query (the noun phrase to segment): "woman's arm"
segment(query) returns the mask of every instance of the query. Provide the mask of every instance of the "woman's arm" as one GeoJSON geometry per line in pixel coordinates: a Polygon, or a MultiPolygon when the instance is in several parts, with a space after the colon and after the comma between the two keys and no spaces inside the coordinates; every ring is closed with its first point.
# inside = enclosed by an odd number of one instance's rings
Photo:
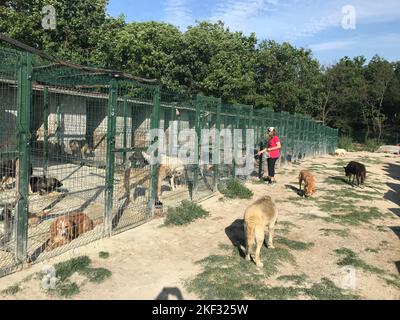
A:
{"type": "Polygon", "coordinates": [[[261,156],[260,155],[267,152],[268,150],[268,148],[266,148],[262,150],[257,153],[257,156],[261,156]]]}

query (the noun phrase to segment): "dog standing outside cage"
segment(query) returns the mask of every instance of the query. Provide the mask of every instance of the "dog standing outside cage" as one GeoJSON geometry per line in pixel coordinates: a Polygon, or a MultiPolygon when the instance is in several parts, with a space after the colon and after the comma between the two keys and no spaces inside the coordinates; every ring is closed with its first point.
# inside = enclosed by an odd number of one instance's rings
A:
{"type": "Polygon", "coordinates": [[[281,143],[279,138],[277,134],[276,128],[270,126],[267,130],[266,135],[268,140],[265,145],[269,146],[258,152],[257,157],[267,153],[268,174],[267,183],[271,184],[276,183],[275,176],[275,168],[277,160],[280,158],[281,143]]]}

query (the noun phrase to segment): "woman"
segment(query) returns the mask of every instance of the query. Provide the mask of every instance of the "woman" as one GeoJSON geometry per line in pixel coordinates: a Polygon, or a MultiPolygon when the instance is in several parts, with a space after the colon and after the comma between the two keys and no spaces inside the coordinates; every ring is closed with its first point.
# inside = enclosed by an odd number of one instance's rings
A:
{"type": "Polygon", "coordinates": [[[267,182],[270,184],[276,183],[275,176],[275,166],[277,161],[280,157],[281,144],[280,141],[279,137],[277,135],[275,127],[271,127],[267,129],[268,143],[268,147],[258,152],[257,156],[259,156],[268,152],[269,156],[267,160],[268,164],[268,173],[267,182]]]}

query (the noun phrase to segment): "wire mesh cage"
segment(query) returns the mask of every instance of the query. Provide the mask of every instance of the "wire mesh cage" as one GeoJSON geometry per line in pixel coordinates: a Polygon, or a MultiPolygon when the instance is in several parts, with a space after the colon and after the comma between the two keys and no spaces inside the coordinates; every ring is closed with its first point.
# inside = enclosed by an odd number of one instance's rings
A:
{"type": "Polygon", "coordinates": [[[257,159],[251,171],[245,171],[247,163],[241,159],[266,146],[266,127],[276,126],[282,141],[282,163],[333,152],[336,147],[337,131],[319,124],[304,116],[273,112],[269,109],[253,110],[252,106],[223,104],[219,98],[177,93],[164,89],[155,81],[136,78],[121,72],[76,65],[55,59],[44,54],[26,52],[0,47],[0,171],[1,175],[0,198],[0,276],[16,270],[25,262],[33,263],[44,260],[105,236],[115,234],[143,223],[152,218],[158,206],[162,205],[162,209],[177,205],[183,200],[199,201],[213,194],[221,183],[234,178],[246,179],[250,174],[262,177],[263,159],[257,159]],[[160,162],[152,163],[157,156],[160,162]]]}

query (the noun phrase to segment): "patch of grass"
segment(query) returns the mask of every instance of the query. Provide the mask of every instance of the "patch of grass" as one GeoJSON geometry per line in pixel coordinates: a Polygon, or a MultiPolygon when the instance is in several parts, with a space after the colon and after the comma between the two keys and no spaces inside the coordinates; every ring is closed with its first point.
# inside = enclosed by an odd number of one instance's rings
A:
{"type": "Polygon", "coordinates": [[[384,240],[385,241],[381,241],[379,245],[385,247],[389,245],[389,242],[384,240]]]}
{"type": "Polygon", "coordinates": [[[342,289],[338,288],[332,281],[327,278],[323,278],[320,283],[315,284],[310,288],[304,289],[305,294],[310,297],[319,300],[356,300],[361,298],[357,295],[351,294],[345,294],[342,289]]]}
{"type": "Polygon", "coordinates": [[[281,234],[288,234],[290,232],[290,228],[295,227],[296,227],[296,225],[288,221],[278,221],[276,232],[280,233],[281,234]]]}
{"type": "Polygon", "coordinates": [[[86,276],[90,282],[99,283],[100,283],[111,277],[112,273],[108,269],[100,268],[88,268],[84,270],[83,270],[80,272],[81,274],[86,276]]]}
{"type": "Polygon", "coordinates": [[[56,288],[54,289],[50,289],[46,292],[51,295],[56,295],[62,297],[68,298],[73,296],[79,294],[80,290],[78,285],[76,283],[72,282],[69,280],[64,280],[66,281],[58,282],[56,284],[56,288]]]}
{"type": "Polygon", "coordinates": [[[225,197],[232,199],[236,198],[239,199],[251,199],[253,196],[253,192],[245,186],[238,180],[237,179],[228,180],[225,186],[221,186],[220,191],[225,197]]]}
{"type": "Polygon", "coordinates": [[[365,262],[360,258],[359,258],[357,254],[350,249],[346,248],[341,248],[334,251],[342,258],[336,263],[340,266],[353,266],[353,267],[361,269],[367,272],[371,272],[377,274],[383,274],[386,272],[385,271],[379,268],[370,265],[365,262]]]}
{"type": "Polygon", "coordinates": [[[385,226],[380,225],[375,228],[380,232],[389,232],[389,229],[385,226]]]}
{"type": "Polygon", "coordinates": [[[70,259],[70,260],[56,264],[54,267],[56,271],[56,275],[58,280],[62,282],[64,281],[71,276],[76,272],[84,271],[85,269],[89,268],[89,267],[91,263],[91,259],[87,256],[81,256],[79,257],[70,259]]]}
{"type": "Polygon", "coordinates": [[[324,196],[323,198],[327,200],[337,201],[340,199],[345,198],[349,198],[353,199],[370,201],[377,200],[381,200],[381,198],[376,196],[376,192],[374,192],[363,190],[359,192],[355,191],[355,189],[349,188],[344,188],[342,189],[328,190],[328,195],[324,196]]]}
{"type": "Polygon", "coordinates": [[[400,289],[400,277],[398,276],[393,276],[392,275],[393,279],[389,279],[385,278],[386,283],[390,285],[400,289]]]}
{"type": "Polygon", "coordinates": [[[362,223],[371,223],[372,220],[377,219],[382,219],[383,215],[378,208],[372,207],[373,208],[364,207],[352,209],[352,211],[344,215],[333,215],[326,220],[332,221],[336,223],[348,225],[359,225],[362,223]]]}
{"type": "Polygon", "coordinates": [[[349,230],[347,229],[320,229],[320,231],[322,231],[324,236],[327,236],[336,235],[336,236],[345,238],[350,236],[349,230]]]}
{"type": "Polygon", "coordinates": [[[288,282],[291,282],[295,284],[296,285],[301,285],[305,282],[307,281],[307,276],[304,274],[300,274],[302,275],[284,275],[277,278],[277,280],[288,282]]]}
{"type": "Polygon", "coordinates": [[[251,183],[257,185],[264,184],[264,181],[259,179],[255,180],[257,179],[253,179],[252,178],[251,183]]]}
{"type": "Polygon", "coordinates": [[[314,214],[307,214],[301,213],[302,216],[304,220],[314,220],[321,219],[323,218],[319,216],[314,214]]]}
{"type": "Polygon", "coordinates": [[[165,226],[176,225],[185,225],[189,224],[195,220],[202,218],[209,217],[209,212],[205,210],[200,206],[196,203],[184,200],[181,205],[175,208],[169,208],[166,214],[166,218],[164,224],[165,226]]]}
{"type": "Polygon", "coordinates": [[[264,268],[260,270],[255,267],[254,263],[247,261],[239,255],[236,249],[219,246],[226,249],[225,254],[216,255],[212,255],[198,262],[203,266],[203,271],[194,278],[186,282],[185,286],[189,292],[195,292],[201,299],[220,300],[241,300],[245,299],[268,300],[282,300],[295,298],[301,295],[305,295],[315,299],[358,299],[356,295],[345,294],[342,290],[335,286],[333,282],[324,278],[320,283],[314,284],[310,289],[304,286],[307,279],[307,275],[283,275],[277,278],[277,280],[288,282],[292,282],[296,287],[292,286],[272,286],[266,285],[265,280],[271,277],[278,272],[279,265],[283,262],[290,262],[295,263],[294,258],[287,249],[279,248],[271,250],[263,247],[261,253],[261,258],[264,264],[264,268]]]}
{"type": "Polygon", "coordinates": [[[21,291],[21,287],[18,284],[10,286],[1,292],[2,294],[7,295],[14,295],[21,291]]]}
{"type": "Polygon", "coordinates": [[[263,270],[257,269],[254,263],[247,261],[239,255],[238,250],[230,248],[224,254],[216,255],[212,255],[198,262],[203,266],[203,271],[185,285],[190,292],[194,292],[199,295],[202,299],[228,299],[239,300],[250,297],[257,299],[266,299],[268,295],[283,298],[289,296],[290,292],[285,293],[278,289],[274,289],[266,287],[263,282],[267,278],[278,272],[279,265],[283,262],[288,262],[295,263],[294,257],[288,250],[283,248],[269,249],[263,247],[261,251],[261,259],[264,264],[263,270]]]}
{"type": "Polygon", "coordinates": [[[342,136],[338,138],[338,148],[343,149],[345,149],[347,151],[352,151],[353,149],[353,139],[351,137],[347,136],[342,136]]]}
{"type": "Polygon", "coordinates": [[[279,236],[280,237],[276,237],[276,243],[282,244],[293,250],[298,250],[302,251],[303,250],[307,250],[314,246],[314,243],[307,243],[305,242],[292,240],[279,236]]]}
{"type": "Polygon", "coordinates": [[[364,150],[370,152],[375,152],[381,145],[377,139],[367,139],[364,144],[363,147],[364,150]]]}
{"type": "Polygon", "coordinates": [[[100,253],[99,251],[99,258],[104,259],[108,259],[110,255],[108,252],[101,251],[100,253]]]}
{"type": "Polygon", "coordinates": [[[366,248],[365,251],[375,253],[380,253],[378,252],[380,251],[378,247],[377,249],[371,248],[366,248]]]}
{"type": "Polygon", "coordinates": [[[91,266],[92,260],[87,256],[81,256],[56,264],[54,267],[56,271],[57,282],[56,283],[56,288],[47,290],[47,294],[54,294],[61,297],[72,297],[80,292],[79,286],[75,282],[71,282],[69,278],[75,273],[85,276],[90,282],[100,283],[110,277],[112,273],[108,270],[103,268],[92,268],[91,266]]]}

